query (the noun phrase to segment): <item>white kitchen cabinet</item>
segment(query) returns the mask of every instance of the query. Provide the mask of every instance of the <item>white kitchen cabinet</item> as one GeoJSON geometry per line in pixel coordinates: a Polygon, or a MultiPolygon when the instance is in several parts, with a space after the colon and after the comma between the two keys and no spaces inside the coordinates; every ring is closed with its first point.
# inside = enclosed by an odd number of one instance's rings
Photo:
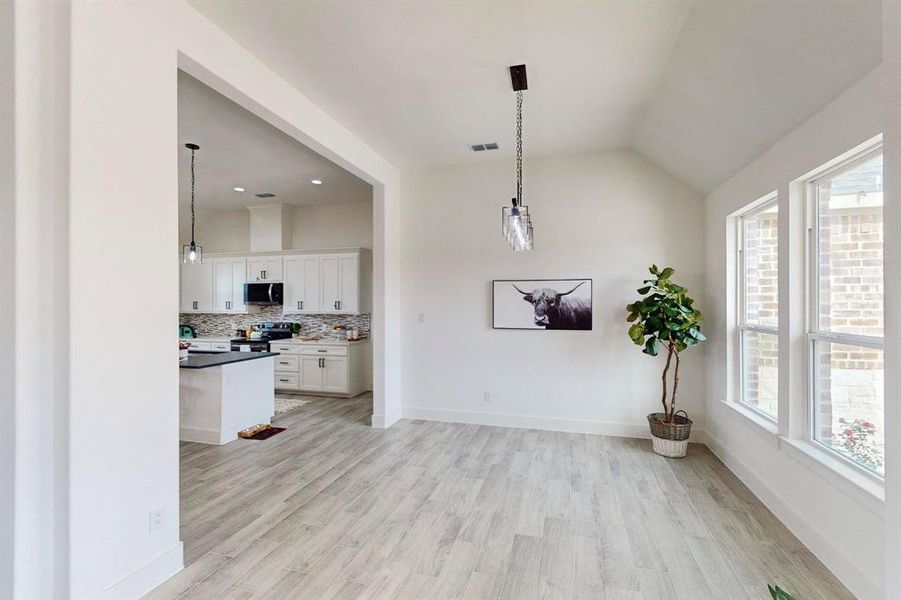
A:
{"type": "Polygon", "coordinates": [[[348,369],[348,357],[332,356],[322,358],[322,386],[321,391],[324,393],[333,393],[344,394],[348,393],[349,376],[348,369]]]}
{"type": "Polygon", "coordinates": [[[322,305],[321,313],[358,313],[360,308],[360,290],[361,274],[359,254],[355,253],[337,254],[321,255],[322,305]]]}
{"type": "Polygon", "coordinates": [[[299,255],[284,257],[284,313],[321,313],[322,282],[321,277],[321,257],[317,255],[299,255]]]}
{"type": "Polygon", "coordinates": [[[247,281],[252,282],[283,281],[283,258],[280,256],[270,256],[268,257],[253,257],[248,259],[247,264],[247,281]]]}
{"type": "Polygon", "coordinates": [[[246,278],[247,260],[242,258],[216,258],[212,261],[213,296],[212,307],[214,312],[227,313],[243,313],[247,311],[244,302],[243,289],[246,278]]]}
{"type": "Polygon", "coordinates": [[[275,389],[296,390],[316,394],[340,396],[355,396],[372,388],[369,376],[371,356],[368,343],[344,344],[306,344],[283,341],[278,344],[279,351],[286,352],[275,359],[275,389]]]}
{"type": "Polygon", "coordinates": [[[185,313],[208,313],[212,311],[213,306],[213,269],[210,260],[199,264],[182,264],[180,275],[180,312],[185,313]]]}
{"type": "Polygon", "coordinates": [[[253,312],[253,307],[244,306],[244,283],[249,282],[284,282],[283,314],[357,314],[371,312],[372,261],[370,252],[364,249],[350,251],[328,252],[306,251],[275,256],[245,255],[207,255],[207,260],[199,265],[181,265],[180,309],[181,313],[214,313],[237,314],[253,312]]]}
{"type": "Polygon", "coordinates": [[[322,357],[314,356],[301,356],[299,363],[299,389],[302,391],[323,391],[322,357]]]}

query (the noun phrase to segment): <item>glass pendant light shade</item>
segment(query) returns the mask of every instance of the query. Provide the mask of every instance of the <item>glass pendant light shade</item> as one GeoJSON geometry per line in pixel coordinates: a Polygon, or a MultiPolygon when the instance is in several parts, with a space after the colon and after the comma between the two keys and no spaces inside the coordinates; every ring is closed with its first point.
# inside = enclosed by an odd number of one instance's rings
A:
{"type": "Polygon", "coordinates": [[[516,251],[523,251],[533,249],[533,231],[527,206],[520,206],[514,197],[511,207],[504,207],[502,210],[502,224],[503,234],[510,246],[516,251]]]}
{"type": "Polygon", "coordinates": [[[189,244],[183,246],[183,263],[188,264],[201,264],[203,251],[201,246],[197,246],[193,241],[189,244]]]}

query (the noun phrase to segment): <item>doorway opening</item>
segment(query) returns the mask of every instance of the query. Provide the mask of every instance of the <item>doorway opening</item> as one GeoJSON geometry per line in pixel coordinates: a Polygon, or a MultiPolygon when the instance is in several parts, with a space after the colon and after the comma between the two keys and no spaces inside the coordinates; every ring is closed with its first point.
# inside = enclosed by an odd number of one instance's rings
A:
{"type": "Polygon", "coordinates": [[[269,509],[283,501],[294,469],[288,459],[313,432],[311,426],[370,423],[373,418],[373,335],[374,300],[373,257],[375,246],[374,186],[181,69],[178,74],[179,268],[179,337],[184,361],[180,372],[180,530],[187,566],[208,554],[233,549],[246,527],[257,528],[269,509]],[[285,430],[265,441],[236,439],[236,433],[262,423],[285,430]],[[181,249],[195,242],[199,258],[193,263],[181,249]],[[195,369],[195,363],[218,361],[221,365],[195,369]]]}

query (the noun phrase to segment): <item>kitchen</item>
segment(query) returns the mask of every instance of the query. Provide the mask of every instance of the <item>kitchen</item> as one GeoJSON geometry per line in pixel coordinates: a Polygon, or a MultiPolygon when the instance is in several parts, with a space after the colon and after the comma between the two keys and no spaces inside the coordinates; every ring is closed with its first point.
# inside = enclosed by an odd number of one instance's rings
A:
{"type": "Polygon", "coordinates": [[[270,421],[307,402],[360,397],[361,402],[371,402],[372,354],[369,338],[372,306],[372,187],[181,71],[179,75],[179,197],[181,250],[179,316],[181,440],[222,445],[235,440],[239,431],[270,421]]]}

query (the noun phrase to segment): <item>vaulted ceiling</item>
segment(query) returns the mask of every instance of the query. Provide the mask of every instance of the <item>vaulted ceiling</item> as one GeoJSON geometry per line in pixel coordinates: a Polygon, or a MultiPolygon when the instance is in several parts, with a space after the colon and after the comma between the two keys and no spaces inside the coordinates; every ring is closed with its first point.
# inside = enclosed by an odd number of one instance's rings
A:
{"type": "Polygon", "coordinates": [[[400,167],[478,161],[512,157],[514,102],[506,66],[523,63],[528,65],[524,136],[527,155],[544,155],[630,147],[701,192],[709,191],[881,62],[879,0],[814,2],[749,0],[546,2],[276,2],[193,0],[194,6],[318,105],[400,167]],[[469,144],[495,141],[501,146],[496,152],[472,153],[469,144]]]}

